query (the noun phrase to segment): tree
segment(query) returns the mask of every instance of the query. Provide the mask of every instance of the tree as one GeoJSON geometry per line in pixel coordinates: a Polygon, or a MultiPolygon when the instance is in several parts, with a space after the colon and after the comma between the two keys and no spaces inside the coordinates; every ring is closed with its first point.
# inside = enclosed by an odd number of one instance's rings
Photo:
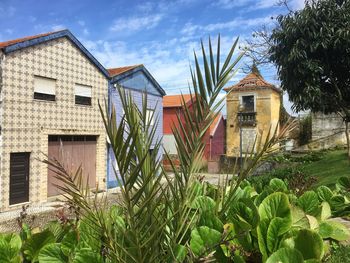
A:
{"type": "Polygon", "coordinates": [[[277,19],[279,25],[272,31],[269,52],[271,61],[276,64],[282,89],[288,92],[290,100],[294,103],[293,107],[295,111],[310,110],[314,112],[339,113],[345,122],[349,161],[350,157],[349,122],[350,118],[350,0],[315,0],[307,2],[303,10],[290,13],[286,15],[280,15],[277,19]]]}

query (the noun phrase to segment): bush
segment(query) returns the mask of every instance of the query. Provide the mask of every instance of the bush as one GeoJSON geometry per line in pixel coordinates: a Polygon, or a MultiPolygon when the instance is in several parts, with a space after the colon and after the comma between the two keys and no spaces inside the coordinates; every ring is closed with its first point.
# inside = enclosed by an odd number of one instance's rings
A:
{"type": "Polygon", "coordinates": [[[300,120],[299,140],[299,144],[302,145],[304,145],[311,141],[312,135],[312,118],[310,114],[300,120]]]}

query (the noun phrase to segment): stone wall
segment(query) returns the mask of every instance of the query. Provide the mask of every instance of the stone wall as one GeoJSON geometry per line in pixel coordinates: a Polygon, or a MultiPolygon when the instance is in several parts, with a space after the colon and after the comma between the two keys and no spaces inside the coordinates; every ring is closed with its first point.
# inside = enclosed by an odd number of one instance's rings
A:
{"type": "Polygon", "coordinates": [[[329,148],[340,145],[346,144],[346,139],[344,131],[345,131],[345,125],[341,117],[337,114],[328,114],[328,115],[321,113],[312,113],[312,142],[310,147],[314,149],[320,149],[329,148]]]}

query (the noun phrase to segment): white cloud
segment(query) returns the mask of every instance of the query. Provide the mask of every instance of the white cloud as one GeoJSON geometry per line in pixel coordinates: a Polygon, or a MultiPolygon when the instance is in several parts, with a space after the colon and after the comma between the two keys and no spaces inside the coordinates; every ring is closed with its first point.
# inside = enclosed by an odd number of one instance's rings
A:
{"type": "Polygon", "coordinates": [[[90,32],[89,31],[89,30],[86,28],[83,29],[83,34],[87,36],[87,34],[88,36],[90,32]]]}
{"type": "Polygon", "coordinates": [[[232,8],[244,6],[250,3],[253,0],[218,0],[214,5],[224,9],[232,9],[232,8]]]}
{"type": "Polygon", "coordinates": [[[30,22],[34,22],[38,19],[37,18],[33,16],[29,16],[29,20],[30,22]]]}
{"type": "Polygon", "coordinates": [[[56,31],[62,30],[66,28],[65,26],[61,24],[56,24],[58,25],[53,25],[51,26],[51,30],[56,31]]]}
{"type": "Polygon", "coordinates": [[[197,34],[199,32],[217,32],[225,30],[229,30],[228,31],[236,29],[238,25],[241,28],[254,27],[263,25],[268,23],[271,22],[271,15],[269,16],[254,18],[245,19],[243,18],[238,18],[231,20],[223,22],[207,24],[208,25],[196,25],[191,23],[187,23],[180,32],[185,35],[189,36],[193,36],[197,34]]]}
{"type": "Polygon", "coordinates": [[[81,20],[78,20],[77,22],[79,25],[84,27],[86,25],[85,21],[81,20]]]}
{"type": "Polygon", "coordinates": [[[140,17],[137,16],[125,18],[120,18],[114,21],[114,22],[110,29],[112,31],[118,32],[123,31],[135,31],[143,29],[150,29],[156,27],[159,23],[162,20],[163,16],[162,14],[154,14],[156,15],[151,15],[140,17]]]}
{"type": "Polygon", "coordinates": [[[292,0],[290,3],[292,9],[295,10],[299,10],[304,8],[305,6],[305,0],[292,0]]]}
{"type": "Polygon", "coordinates": [[[6,29],[5,31],[6,33],[11,35],[13,32],[13,30],[11,29],[6,29]]]}
{"type": "Polygon", "coordinates": [[[12,6],[2,6],[0,2],[0,16],[5,17],[12,17],[16,12],[16,8],[12,6]]]}

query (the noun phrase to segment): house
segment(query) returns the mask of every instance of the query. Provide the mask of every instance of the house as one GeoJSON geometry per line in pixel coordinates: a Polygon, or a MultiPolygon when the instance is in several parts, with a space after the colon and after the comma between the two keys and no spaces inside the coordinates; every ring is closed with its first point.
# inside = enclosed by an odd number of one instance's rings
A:
{"type": "Polygon", "coordinates": [[[41,160],[46,154],[50,158],[59,160],[69,171],[73,171],[81,165],[85,179],[89,178],[89,186],[95,188],[98,183],[99,188],[104,188],[104,182],[106,171],[106,136],[97,101],[102,100],[108,96],[108,83],[109,73],[89,52],[69,30],[63,30],[0,43],[0,122],[1,128],[0,151],[0,181],[1,189],[0,196],[1,212],[26,203],[34,204],[45,201],[50,197],[59,193],[53,183],[58,183],[53,174],[41,160]]]}
{"type": "Polygon", "coordinates": [[[274,130],[279,123],[281,100],[281,91],[273,85],[264,80],[257,68],[253,66],[251,73],[250,73],[236,84],[230,87],[223,89],[228,92],[226,100],[227,108],[226,143],[226,155],[229,157],[240,157],[240,146],[242,142],[242,155],[249,152],[257,150],[251,148],[254,144],[255,139],[262,142],[266,141],[268,132],[270,128],[274,130]],[[242,137],[239,135],[241,130],[242,137]]]}
{"type": "MultiPolygon", "coordinates": [[[[133,65],[135,66],[130,66],[108,69],[110,77],[109,94],[109,103],[110,107],[115,107],[116,113],[117,123],[120,122],[123,115],[123,111],[122,106],[117,88],[118,86],[123,88],[130,92],[133,100],[140,109],[142,108],[142,100],[143,94],[147,94],[147,106],[149,116],[153,116],[152,123],[157,126],[156,132],[154,138],[154,144],[158,140],[162,140],[163,130],[163,109],[162,111],[163,98],[165,92],[158,83],[144,66],[145,65],[133,65]]],[[[113,169],[118,169],[112,149],[108,145],[107,183],[109,188],[116,187],[118,184],[116,177],[115,170],[113,169]]],[[[159,153],[159,158],[162,158],[162,152],[159,153]]]]}
{"type": "MultiPolygon", "coordinates": [[[[176,143],[172,130],[173,127],[179,127],[179,120],[177,116],[178,114],[180,118],[180,121],[184,122],[183,111],[182,96],[190,111],[192,107],[192,102],[196,98],[193,96],[192,100],[190,94],[186,94],[182,95],[169,95],[164,97],[163,102],[163,146],[165,151],[167,152],[178,165],[176,143]]],[[[205,161],[212,160],[218,160],[219,156],[225,153],[224,149],[225,141],[225,123],[222,114],[219,114],[215,119],[211,125],[207,132],[203,138],[204,144],[205,142],[204,157],[205,161]]],[[[165,165],[168,165],[167,161],[164,161],[165,165]]]]}

